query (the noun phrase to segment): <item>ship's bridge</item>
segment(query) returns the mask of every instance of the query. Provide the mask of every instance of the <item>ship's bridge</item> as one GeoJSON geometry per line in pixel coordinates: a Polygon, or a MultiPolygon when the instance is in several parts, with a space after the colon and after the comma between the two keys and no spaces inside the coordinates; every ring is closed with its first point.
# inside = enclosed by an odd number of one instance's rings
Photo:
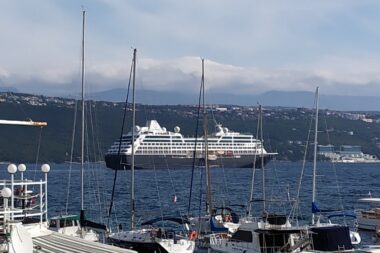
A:
{"type": "Polygon", "coordinates": [[[224,127],[220,124],[217,124],[216,127],[216,133],[213,135],[218,137],[223,136],[237,136],[241,134],[239,132],[235,132],[230,130],[226,127],[224,127]]]}
{"type": "Polygon", "coordinates": [[[167,132],[166,128],[160,126],[158,122],[155,120],[148,120],[146,123],[146,125],[137,131],[140,133],[161,134],[166,134],[167,132]]]}

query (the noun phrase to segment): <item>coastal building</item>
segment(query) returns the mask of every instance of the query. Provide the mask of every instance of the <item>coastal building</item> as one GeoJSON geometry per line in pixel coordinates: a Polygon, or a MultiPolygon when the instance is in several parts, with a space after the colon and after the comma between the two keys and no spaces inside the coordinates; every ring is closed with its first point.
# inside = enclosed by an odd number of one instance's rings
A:
{"type": "Polygon", "coordinates": [[[334,145],[318,145],[318,155],[321,155],[329,159],[333,162],[338,163],[375,163],[380,162],[376,156],[368,154],[364,154],[361,149],[361,146],[347,145],[341,145],[339,149],[340,150],[335,150],[335,149],[334,145]]]}

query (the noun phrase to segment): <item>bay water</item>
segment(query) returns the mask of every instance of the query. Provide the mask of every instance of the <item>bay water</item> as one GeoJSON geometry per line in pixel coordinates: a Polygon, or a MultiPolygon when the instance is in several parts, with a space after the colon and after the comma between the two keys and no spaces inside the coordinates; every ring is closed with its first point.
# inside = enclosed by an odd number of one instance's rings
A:
{"type": "MultiPolygon", "coordinates": [[[[251,190],[252,175],[254,174],[253,196],[252,209],[254,214],[259,215],[263,212],[263,190],[265,189],[266,208],[269,212],[286,214],[290,213],[299,188],[300,206],[297,216],[300,221],[306,223],[310,220],[311,208],[312,176],[312,163],[306,163],[301,181],[302,162],[293,162],[271,161],[264,171],[260,169],[253,170],[248,168],[211,168],[213,199],[214,206],[219,207],[228,206],[241,215],[245,214],[251,190]]],[[[149,219],[164,216],[193,215],[201,215],[205,213],[206,186],[204,168],[187,169],[181,168],[169,168],[167,169],[137,170],[135,174],[135,194],[137,222],[141,222],[149,219]],[[191,203],[188,211],[191,183],[193,177],[191,203]]],[[[380,198],[380,164],[334,164],[327,162],[319,162],[317,169],[317,204],[320,209],[349,210],[369,208],[370,204],[357,202],[359,198],[371,196],[380,198]]],[[[104,163],[85,163],[84,194],[86,215],[93,219],[110,225],[115,229],[120,226],[127,229],[130,223],[130,209],[131,175],[130,171],[118,171],[115,188],[114,203],[112,209],[112,215],[108,217],[115,171],[106,168],[104,163]]],[[[66,164],[50,164],[51,170],[48,175],[48,198],[49,216],[65,213],[79,213],[80,207],[80,168],[79,164],[72,165],[66,164]]],[[[28,164],[24,177],[30,179],[43,179],[43,175],[40,171],[40,165],[28,164]]],[[[7,164],[0,164],[0,176],[4,179],[11,178],[6,172],[7,164]]],[[[361,234],[365,242],[371,242],[372,233],[365,232],[361,234]]],[[[19,179],[19,172],[14,176],[19,179]]]]}

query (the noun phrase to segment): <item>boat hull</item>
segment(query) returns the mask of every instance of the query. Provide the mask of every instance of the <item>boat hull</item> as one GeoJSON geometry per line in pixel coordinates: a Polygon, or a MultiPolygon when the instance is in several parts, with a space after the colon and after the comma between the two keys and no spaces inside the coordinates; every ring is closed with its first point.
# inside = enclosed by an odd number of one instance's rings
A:
{"type": "MultiPolygon", "coordinates": [[[[192,168],[193,164],[193,158],[189,157],[178,157],[167,155],[139,155],[135,154],[135,169],[156,169],[179,168],[192,168]]],[[[261,169],[262,165],[261,160],[261,156],[247,155],[242,155],[239,157],[225,157],[219,158],[215,160],[209,160],[209,164],[213,167],[236,168],[252,168],[256,157],[256,167],[261,169]]],[[[130,156],[125,155],[121,155],[107,154],[105,157],[106,167],[113,169],[130,169],[130,156]]],[[[268,163],[273,157],[272,155],[264,155],[264,165],[268,163]]],[[[202,159],[198,159],[197,165],[202,164],[202,159]]]]}
{"type": "Polygon", "coordinates": [[[380,219],[369,219],[365,218],[358,216],[360,217],[357,217],[358,228],[364,230],[369,230],[376,231],[377,228],[380,227],[380,219]]]}
{"type": "Polygon", "coordinates": [[[115,246],[123,248],[135,250],[135,251],[140,252],[153,253],[158,252],[159,248],[159,245],[155,242],[134,242],[122,240],[120,240],[112,238],[108,238],[108,243],[115,246]]]}

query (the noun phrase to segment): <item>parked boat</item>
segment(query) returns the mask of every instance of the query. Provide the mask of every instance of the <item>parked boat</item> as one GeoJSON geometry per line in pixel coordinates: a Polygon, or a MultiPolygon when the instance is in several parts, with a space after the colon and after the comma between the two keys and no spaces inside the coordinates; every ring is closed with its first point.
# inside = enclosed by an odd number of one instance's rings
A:
{"type": "Polygon", "coordinates": [[[317,167],[318,133],[319,105],[319,87],[317,87],[315,94],[315,114],[314,127],[313,160],[312,195],[311,208],[312,212],[311,223],[308,228],[308,231],[310,235],[310,248],[308,251],[314,252],[319,251],[349,251],[353,249],[355,245],[359,244],[361,241],[360,235],[355,231],[351,231],[347,225],[343,225],[331,223],[328,213],[336,212],[334,216],[339,215],[345,218],[349,216],[342,210],[337,212],[333,210],[322,210],[318,208],[317,201],[317,167]],[[327,222],[322,221],[323,218],[328,218],[327,222]]]}
{"type": "MultiPolygon", "coordinates": [[[[136,250],[139,252],[150,253],[160,252],[165,253],[191,253],[195,250],[195,245],[194,241],[189,239],[187,237],[180,237],[173,231],[166,231],[159,228],[143,228],[137,229],[135,219],[136,212],[135,207],[135,146],[131,144],[130,153],[131,185],[131,230],[121,231],[111,233],[108,238],[109,242],[120,247],[129,248],[136,250]]],[[[133,111],[132,116],[132,125],[135,125],[136,116],[135,103],[135,82],[136,60],[136,55],[137,51],[135,48],[133,53],[132,78],[133,89],[132,98],[133,111]]],[[[118,149],[116,154],[120,154],[122,145],[121,140],[117,145],[118,149]]],[[[136,139],[135,128],[133,128],[131,134],[131,139],[136,139]]],[[[141,225],[154,225],[152,221],[141,225]]],[[[110,214],[112,209],[112,202],[111,200],[110,214]]],[[[162,216],[157,221],[163,220],[162,216]]],[[[115,172],[115,177],[117,174],[117,169],[115,172]]],[[[123,125],[124,127],[124,120],[123,125]]],[[[115,186],[115,180],[114,185],[115,186]]]]}
{"type": "Polygon", "coordinates": [[[286,216],[271,215],[260,219],[253,219],[248,222],[241,224],[238,230],[231,235],[225,234],[210,234],[210,245],[212,249],[219,252],[232,253],[239,253],[243,252],[248,253],[258,253],[289,252],[298,252],[309,245],[307,234],[307,227],[293,227],[286,216]]]}
{"type": "MultiPolygon", "coordinates": [[[[101,233],[104,234],[108,232],[108,228],[104,225],[99,223],[88,220],[85,216],[84,197],[84,171],[85,159],[84,155],[85,145],[85,98],[84,94],[85,88],[85,78],[84,80],[85,71],[84,67],[85,63],[85,16],[86,12],[84,10],[82,13],[82,42],[81,75],[81,106],[82,110],[81,125],[81,160],[80,164],[81,170],[80,182],[81,188],[80,187],[81,207],[80,214],[63,214],[58,216],[52,217],[50,221],[49,228],[55,232],[71,236],[75,236],[90,241],[99,241],[99,236],[101,233]]],[[[73,122],[76,122],[75,118],[73,122]]]]}
{"type": "Polygon", "coordinates": [[[373,208],[362,210],[364,209],[359,210],[355,210],[355,211],[357,218],[358,229],[371,230],[376,231],[380,229],[380,198],[362,198],[358,200],[361,202],[368,203],[377,205],[378,206],[373,208]]]}
{"type": "MultiPolygon", "coordinates": [[[[229,253],[237,253],[244,252],[248,253],[271,252],[293,252],[300,251],[300,248],[304,248],[309,245],[307,233],[307,227],[295,227],[291,225],[288,215],[269,214],[267,210],[266,200],[265,173],[265,169],[261,170],[262,174],[262,199],[259,200],[263,204],[262,217],[256,217],[252,216],[253,191],[255,180],[255,173],[256,169],[254,165],[253,170],[251,186],[251,192],[247,212],[247,216],[242,218],[237,224],[237,228],[231,233],[214,233],[209,236],[210,240],[210,246],[214,251],[229,253]]],[[[260,133],[262,137],[262,109],[260,105],[260,116],[258,122],[257,128],[261,129],[260,133]]],[[[258,129],[257,135],[260,135],[258,129]]]]}

